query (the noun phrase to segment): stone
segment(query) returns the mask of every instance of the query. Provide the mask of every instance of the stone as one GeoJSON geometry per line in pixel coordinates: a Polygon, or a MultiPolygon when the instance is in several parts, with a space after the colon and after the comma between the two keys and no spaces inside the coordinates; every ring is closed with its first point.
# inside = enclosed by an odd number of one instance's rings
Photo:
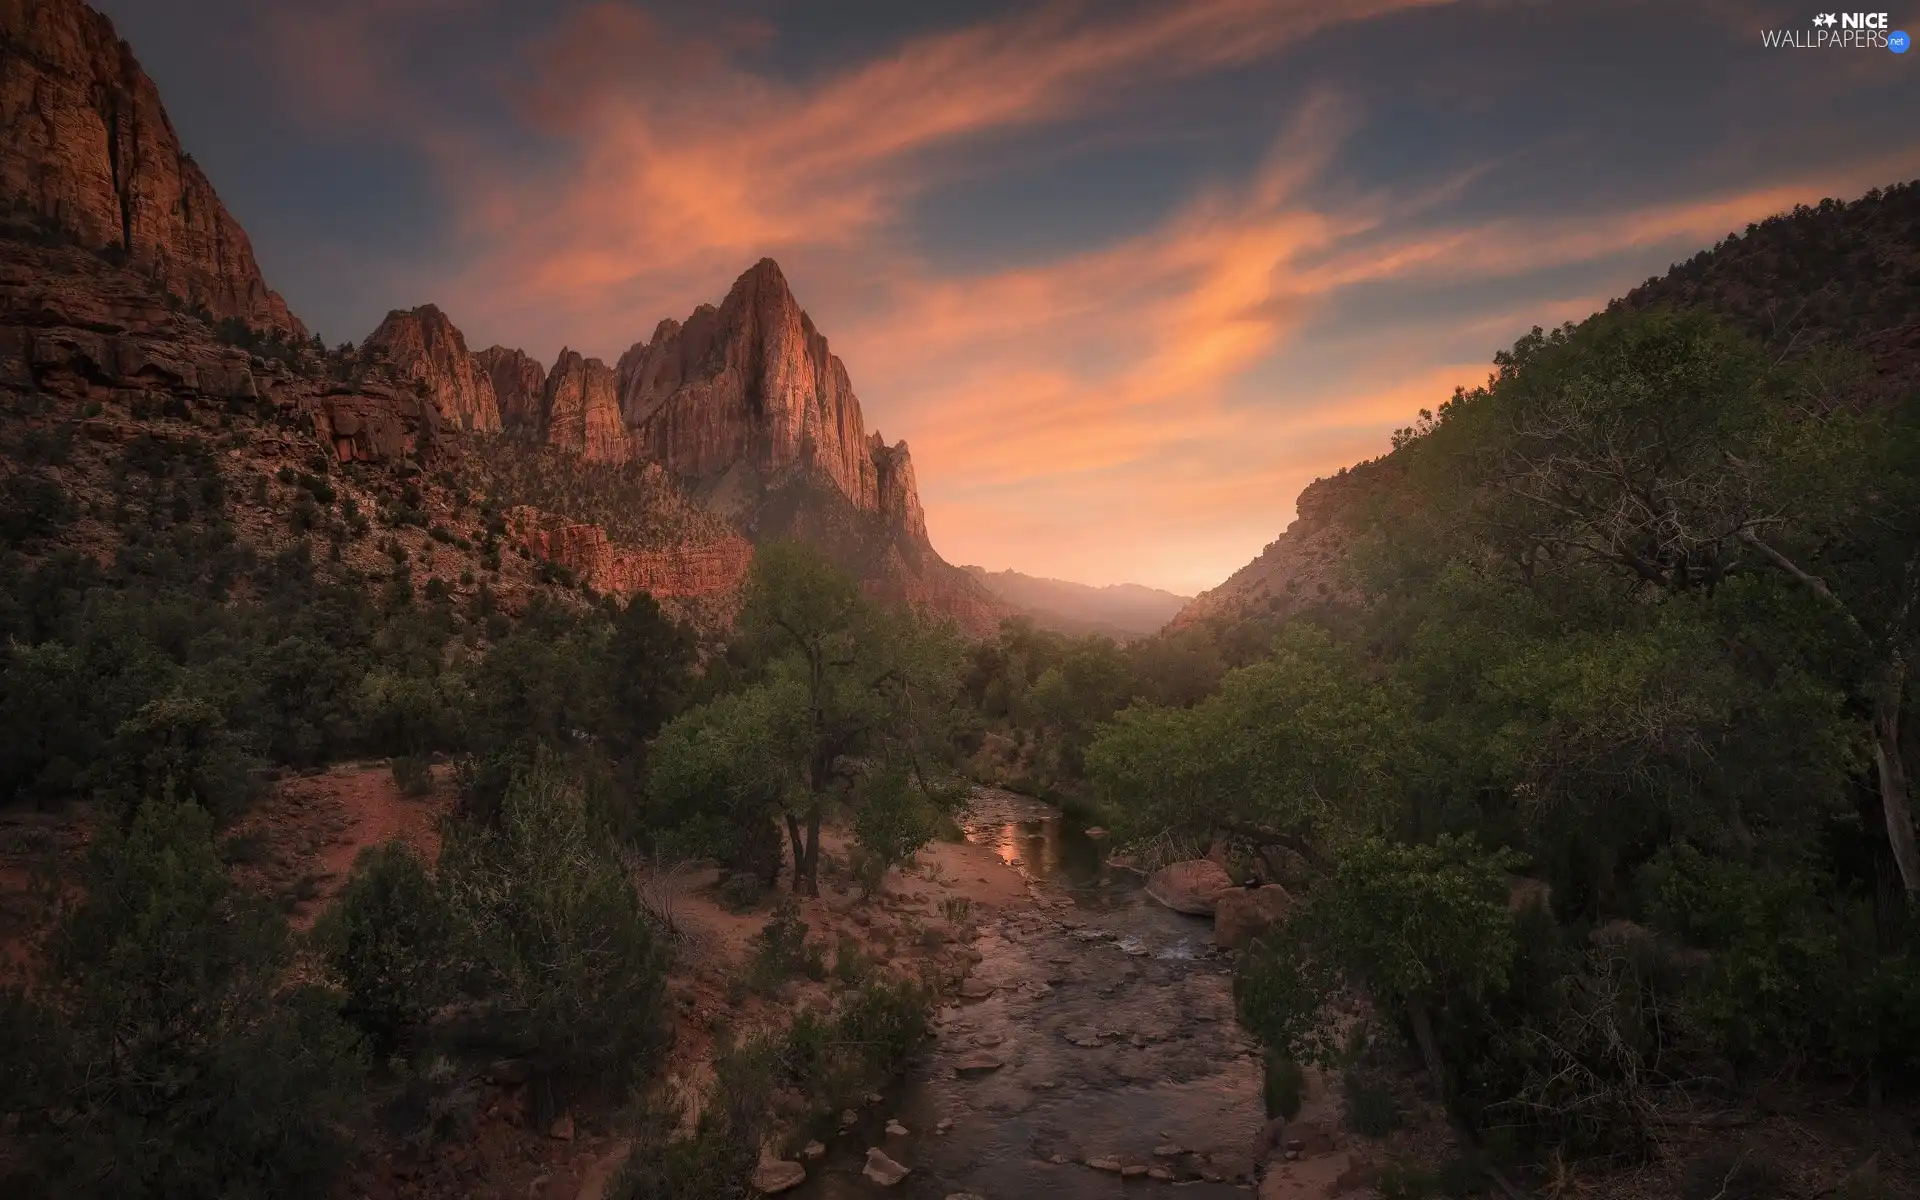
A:
{"type": "Polygon", "coordinates": [[[985,999],[993,995],[997,989],[993,986],[977,979],[969,978],[960,987],[957,994],[964,999],[976,1000],[985,999]]]}
{"type": "Polygon", "coordinates": [[[1121,1168],[1121,1173],[1124,1178],[1135,1178],[1146,1175],[1149,1168],[1143,1164],[1127,1164],[1121,1168]]]}
{"type": "Polygon", "coordinates": [[[752,545],[745,538],[720,528],[702,534],[698,527],[688,529],[678,541],[655,549],[638,550],[615,547],[602,527],[556,520],[531,507],[517,506],[505,514],[509,537],[535,558],[565,566],[577,581],[588,583],[599,591],[622,596],[644,591],[657,598],[722,596],[736,592],[752,563],[752,545]]]}
{"type": "Polygon", "coordinates": [[[792,1189],[805,1181],[806,1171],[802,1165],[796,1162],[764,1157],[756,1167],[750,1179],[751,1186],[757,1193],[774,1194],[792,1189]]]}
{"type": "Polygon", "coordinates": [[[826,1156],[827,1150],[824,1144],[815,1139],[806,1143],[802,1151],[802,1157],[810,1161],[818,1160],[826,1156]]]}
{"type": "Polygon", "coordinates": [[[1181,1156],[1187,1152],[1184,1147],[1171,1143],[1167,1143],[1155,1147],[1152,1152],[1157,1157],[1168,1158],[1181,1156]]]}
{"type": "Polygon", "coordinates": [[[1175,911],[1191,915],[1212,916],[1220,895],[1236,887],[1224,867],[1204,858],[1173,863],[1153,873],[1146,888],[1147,894],[1156,901],[1175,911]]]}
{"type": "Polygon", "coordinates": [[[868,1150],[865,1164],[862,1173],[867,1179],[881,1186],[893,1186],[905,1179],[910,1172],[910,1168],[894,1160],[876,1146],[868,1150]]]}
{"type": "Polygon", "coordinates": [[[960,1058],[954,1065],[955,1072],[960,1075],[973,1075],[986,1074],[1001,1069],[1004,1065],[1003,1060],[990,1052],[982,1050],[970,1053],[960,1058]]]}
{"type": "Polygon", "coordinates": [[[909,1130],[896,1119],[890,1119],[885,1126],[885,1132],[888,1136],[899,1137],[908,1136],[909,1130]]]}
{"type": "Polygon", "coordinates": [[[1293,905],[1292,898],[1285,888],[1275,883],[1253,888],[1234,888],[1221,894],[1216,901],[1214,916],[1214,940],[1220,947],[1241,950],[1286,920],[1293,905]]]}
{"type": "Polygon", "coordinates": [[[574,1123],[570,1114],[563,1114],[554,1120],[549,1129],[550,1136],[555,1139],[565,1141],[573,1140],[575,1133],[574,1123]]]}
{"type": "Polygon", "coordinates": [[[1090,1158],[1085,1165],[1091,1169],[1104,1172],[1119,1173],[1122,1169],[1122,1165],[1117,1159],[1109,1157],[1090,1158]]]}
{"type": "Polygon", "coordinates": [[[974,1193],[951,1193],[946,1196],[944,1200],[984,1200],[984,1198],[974,1193]]]}
{"type": "Polygon", "coordinates": [[[950,1131],[954,1125],[954,1120],[951,1118],[941,1118],[936,1124],[935,1128],[937,1133],[944,1134],[950,1131]]]}
{"type": "Polygon", "coordinates": [[[1146,1173],[1148,1177],[1158,1181],[1171,1181],[1174,1177],[1173,1172],[1164,1166],[1155,1165],[1147,1169],[1146,1173]]]}

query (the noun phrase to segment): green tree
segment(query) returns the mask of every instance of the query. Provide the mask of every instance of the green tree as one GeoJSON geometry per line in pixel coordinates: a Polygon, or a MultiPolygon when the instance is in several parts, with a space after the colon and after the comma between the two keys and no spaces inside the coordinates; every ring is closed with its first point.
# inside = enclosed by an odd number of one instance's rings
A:
{"type": "Polygon", "coordinates": [[[777,542],[764,545],[757,552],[739,624],[742,635],[763,659],[772,699],[767,708],[779,727],[769,738],[787,740],[786,760],[795,772],[783,815],[791,843],[795,890],[817,895],[820,826],[831,805],[850,797],[864,759],[895,758],[908,764],[916,783],[927,786],[933,769],[929,760],[952,716],[960,654],[951,630],[927,627],[912,613],[886,611],[863,595],[854,580],[799,543],[777,542]]]}
{"type": "Polygon", "coordinates": [[[350,1030],[336,1018],[334,997],[306,987],[279,994],[290,951],[284,922],[264,902],[235,890],[215,851],[211,817],[192,802],[165,800],[142,804],[128,829],[102,828],[91,848],[84,898],[63,918],[52,942],[49,974],[34,1001],[54,1046],[36,1075],[44,1087],[26,1125],[54,1194],[123,1197],[324,1195],[343,1161],[342,1129],[357,1105],[361,1067],[350,1030]]]}
{"type": "Polygon", "coordinates": [[[396,841],[362,850],[340,895],[315,928],[315,937],[346,989],[345,1016],[367,1033],[377,1054],[384,1056],[403,1048],[412,1034],[425,1025],[439,1007],[453,997],[460,961],[453,915],[435,880],[404,842],[396,841]]]}

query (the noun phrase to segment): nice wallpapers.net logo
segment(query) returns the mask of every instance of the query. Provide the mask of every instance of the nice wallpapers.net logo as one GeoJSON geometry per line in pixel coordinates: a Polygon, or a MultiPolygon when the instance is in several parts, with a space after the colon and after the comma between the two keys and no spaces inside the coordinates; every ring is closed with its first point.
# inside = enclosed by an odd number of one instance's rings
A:
{"type": "Polygon", "coordinates": [[[1763,31],[1763,45],[1769,48],[1818,49],[1884,49],[1903,55],[1910,47],[1910,38],[1906,31],[1891,29],[1887,13],[1857,13],[1818,13],[1812,17],[1807,27],[1763,31]]]}

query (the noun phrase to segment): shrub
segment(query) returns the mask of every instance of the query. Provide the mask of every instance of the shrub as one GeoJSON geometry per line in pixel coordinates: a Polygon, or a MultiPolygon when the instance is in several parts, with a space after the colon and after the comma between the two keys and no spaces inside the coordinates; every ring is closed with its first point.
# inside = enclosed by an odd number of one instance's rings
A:
{"type": "Polygon", "coordinates": [[[753,1194],[749,1185],[768,1123],[773,1075],[777,1064],[776,1047],[762,1039],[723,1046],[714,1056],[714,1081],[704,1098],[692,1135],[680,1138],[681,1113],[678,1106],[656,1099],[642,1108],[627,1160],[608,1192],[612,1200],[743,1200],[753,1194]]]}
{"type": "Polygon", "coordinates": [[[189,801],[140,804],[128,831],[106,826],[92,845],[84,898],[59,924],[44,995],[36,997],[55,1066],[37,1076],[42,1089],[21,1128],[39,1157],[51,1194],[135,1198],[209,1195],[325,1195],[344,1157],[341,1128],[353,1109],[363,1068],[331,994],[304,987],[276,999],[290,951],[284,923],[264,903],[235,889],[216,853],[209,814],[189,801]]]}
{"type": "Polygon", "coordinates": [[[384,1057],[400,1049],[450,995],[455,956],[455,932],[449,908],[437,885],[405,843],[397,841],[362,851],[337,902],[323,917],[314,934],[348,993],[344,1014],[368,1035],[376,1053],[384,1057]]]}
{"type": "Polygon", "coordinates": [[[204,700],[177,693],[149,702],[116,728],[103,760],[96,767],[103,785],[130,812],[147,798],[171,792],[197,801],[218,819],[230,819],[242,810],[256,788],[240,738],[228,729],[220,711],[204,700]]]}
{"type": "Polygon", "coordinates": [[[819,947],[806,944],[808,925],[800,919],[797,907],[791,899],[784,899],[753,940],[753,950],[747,969],[747,985],[758,994],[771,994],[795,974],[803,973],[816,980],[825,979],[826,973],[823,954],[819,947]]]}
{"type": "Polygon", "coordinates": [[[1291,1121],[1300,1111],[1304,1095],[1305,1081],[1303,1069],[1294,1059],[1269,1051],[1264,1058],[1263,1083],[1263,1099],[1268,1119],[1281,1118],[1291,1121]]]}
{"type": "Polygon", "coordinates": [[[516,775],[503,798],[499,826],[457,825],[443,848],[441,878],[457,918],[471,934],[485,1001],[499,1020],[503,1038],[545,1058],[560,1072],[618,1088],[630,1086],[664,1048],[667,1032],[666,955],[621,859],[589,818],[582,790],[556,757],[544,752],[516,775]]]}
{"type": "Polygon", "coordinates": [[[418,755],[402,755],[394,758],[391,763],[391,771],[396,784],[405,797],[420,797],[432,792],[433,782],[430,761],[427,757],[418,755]]]}

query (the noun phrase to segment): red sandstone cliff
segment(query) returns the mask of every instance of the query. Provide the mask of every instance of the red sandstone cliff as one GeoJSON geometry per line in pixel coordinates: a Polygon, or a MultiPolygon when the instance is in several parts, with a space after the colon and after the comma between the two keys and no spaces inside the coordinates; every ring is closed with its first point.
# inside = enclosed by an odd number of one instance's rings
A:
{"type": "Polygon", "coordinates": [[[216,316],[304,337],[305,329],[263,279],[246,233],[225,209],[207,178],[180,145],[154,85],[106,18],[76,0],[0,0],[0,203],[19,207],[92,248],[112,248],[168,291],[216,316]]]}
{"type": "Polygon", "coordinates": [[[584,358],[577,352],[564,348],[546,380],[543,397],[544,431],[548,445],[578,455],[590,462],[615,463],[628,461],[634,456],[632,443],[620,418],[614,372],[599,358],[584,358]]]}
{"type": "Polygon", "coordinates": [[[363,352],[390,361],[403,377],[420,381],[447,427],[460,431],[497,432],[502,424],[491,375],[478,367],[461,333],[436,305],[427,304],[408,311],[393,310],[364,343],[363,352]]]}
{"type": "Polygon", "coordinates": [[[511,432],[523,432],[538,435],[544,416],[543,406],[547,371],[539,362],[520,350],[495,345],[475,355],[476,366],[488,375],[494,391],[501,429],[511,432]]]}
{"type": "Polygon", "coordinates": [[[729,533],[713,540],[686,542],[655,549],[616,547],[600,526],[566,521],[523,505],[507,513],[508,535],[538,558],[564,565],[577,579],[601,591],[625,595],[644,590],[661,599],[722,597],[738,590],[751,564],[753,548],[744,538],[729,533]]]}
{"type": "Polygon", "coordinates": [[[774,488],[795,474],[809,474],[828,480],[860,512],[894,514],[902,531],[923,541],[927,535],[904,442],[889,449],[876,435],[870,440],[845,367],[796,301],[777,263],[764,258],[738,278],[720,307],[699,306],[685,323],[662,321],[648,342],[635,344],[620,360],[617,375],[621,410],[644,456],[662,463],[672,474],[696,482],[710,481],[743,463],[774,488]]]}

